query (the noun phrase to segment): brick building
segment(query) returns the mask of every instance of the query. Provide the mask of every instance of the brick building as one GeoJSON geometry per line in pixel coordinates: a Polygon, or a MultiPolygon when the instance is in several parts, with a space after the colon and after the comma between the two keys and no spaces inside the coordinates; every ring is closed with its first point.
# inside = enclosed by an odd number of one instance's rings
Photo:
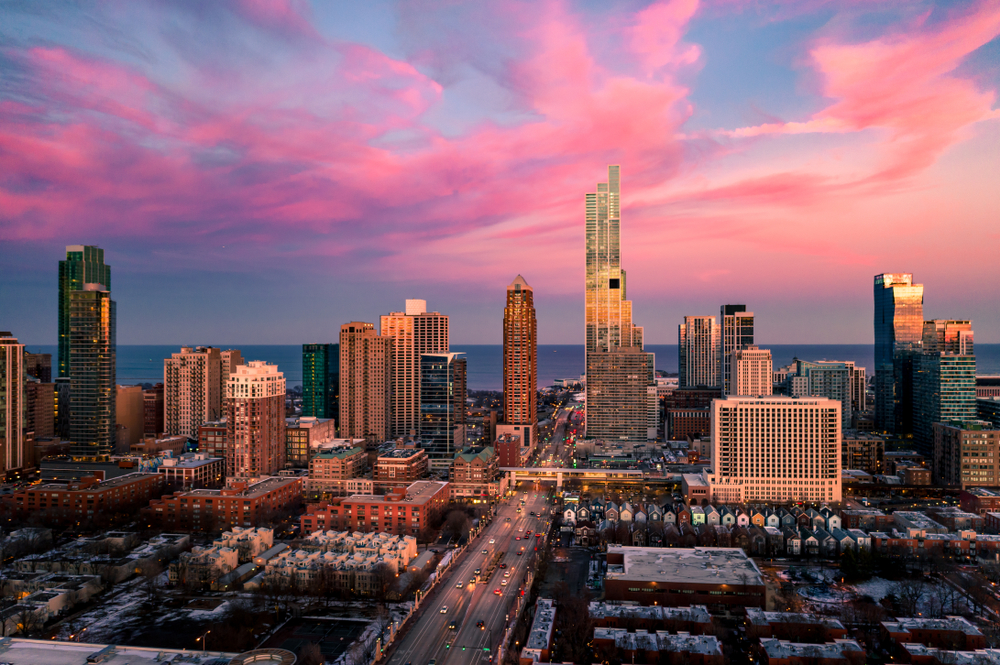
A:
{"type": "Polygon", "coordinates": [[[48,483],[32,486],[1,497],[0,502],[4,509],[16,517],[23,518],[29,515],[38,515],[47,523],[85,522],[103,517],[111,518],[116,514],[131,512],[159,496],[164,487],[164,479],[159,473],[140,473],[136,472],[101,481],[93,476],[65,484],[48,483]]]}
{"type": "Polygon", "coordinates": [[[145,516],[167,528],[211,531],[220,528],[258,526],[299,505],[303,488],[303,479],[299,477],[269,477],[255,482],[237,480],[224,489],[202,489],[170,494],[150,502],[149,506],[144,510],[145,516]]]}
{"type": "Polygon", "coordinates": [[[286,418],[285,440],[286,444],[286,462],[288,466],[295,468],[308,468],[311,458],[316,454],[319,444],[336,438],[335,420],[331,419],[302,416],[304,417],[286,418]]]}
{"type": "Polygon", "coordinates": [[[225,460],[220,457],[210,457],[201,453],[190,453],[179,457],[166,458],[157,470],[164,478],[168,488],[189,489],[196,489],[220,487],[224,482],[225,460]]]}
{"type": "Polygon", "coordinates": [[[300,518],[301,533],[311,533],[318,530],[351,531],[371,532],[380,531],[402,535],[417,535],[436,520],[447,507],[449,496],[448,482],[436,481],[416,481],[406,488],[395,488],[385,495],[356,495],[341,499],[336,499],[326,504],[307,505],[307,513],[300,518]]]}
{"type": "Polygon", "coordinates": [[[982,514],[989,512],[1000,511],[1000,490],[994,490],[981,487],[974,487],[963,490],[959,495],[960,505],[963,510],[968,512],[982,514]]]}
{"type": "Polygon", "coordinates": [[[334,481],[344,481],[356,478],[364,474],[367,466],[367,452],[358,446],[346,449],[321,453],[314,456],[309,462],[309,490],[321,492],[341,484],[334,481]]]}
{"type": "Polygon", "coordinates": [[[385,488],[397,487],[404,488],[427,475],[429,466],[428,456],[425,450],[417,448],[397,448],[378,454],[373,472],[373,479],[378,487],[385,488]]]}
{"type": "Polygon", "coordinates": [[[947,649],[972,650],[986,648],[986,638],[982,632],[966,619],[958,616],[949,616],[941,619],[918,617],[898,618],[894,621],[882,621],[881,626],[882,639],[892,641],[898,650],[906,643],[919,643],[926,646],[947,649]]]}
{"type": "Polygon", "coordinates": [[[212,457],[221,457],[225,460],[226,452],[226,443],[227,423],[225,418],[216,421],[205,423],[198,428],[198,451],[212,457]]]}

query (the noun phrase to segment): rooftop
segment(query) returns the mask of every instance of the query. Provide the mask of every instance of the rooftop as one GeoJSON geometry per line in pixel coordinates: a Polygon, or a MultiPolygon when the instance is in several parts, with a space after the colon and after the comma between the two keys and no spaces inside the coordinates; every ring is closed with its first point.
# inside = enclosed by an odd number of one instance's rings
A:
{"type": "Polygon", "coordinates": [[[352,448],[334,451],[319,453],[313,457],[314,460],[331,459],[336,459],[343,460],[347,458],[364,452],[362,448],[352,447],[352,448]]]}
{"type": "Polygon", "coordinates": [[[758,568],[742,549],[704,547],[667,549],[608,545],[608,559],[615,555],[623,556],[624,564],[609,564],[606,578],[610,580],[667,581],[707,584],[764,585],[763,579],[758,568]]]}
{"type": "Polygon", "coordinates": [[[554,623],[555,612],[554,601],[550,599],[539,598],[536,604],[536,611],[533,623],[524,648],[533,649],[548,649],[551,639],[554,623]]]}
{"type": "Polygon", "coordinates": [[[918,656],[928,659],[933,658],[942,663],[950,663],[956,665],[993,665],[1000,664],[1000,650],[994,649],[983,649],[972,651],[947,651],[917,643],[905,643],[901,646],[911,658],[918,656]]]}
{"type": "Polygon", "coordinates": [[[818,615],[789,612],[778,612],[764,611],[757,608],[747,607],[746,613],[749,623],[759,626],[775,623],[808,624],[822,625],[829,629],[844,629],[843,625],[839,620],[818,615]]]}
{"type": "Polygon", "coordinates": [[[0,661],[14,665],[81,665],[91,662],[99,662],[103,665],[149,665],[171,663],[178,665],[226,665],[239,654],[208,651],[207,652],[150,648],[14,638],[0,638],[0,661]]]}
{"type": "Polygon", "coordinates": [[[378,459],[407,459],[419,455],[424,452],[423,449],[415,448],[397,448],[378,455],[378,459]]]}
{"type": "Polygon", "coordinates": [[[816,658],[842,659],[845,652],[858,651],[865,652],[855,640],[847,639],[839,639],[823,644],[815,644],[797,643],[771,638],[760,638],[760,645],[770,659],[782,659],[807,657],[816,658]]]}
{"type": "MultiPolygon", "coordinates": [[[[415,481],[405,489],[405,497],[400,501],[412,503],[423,504],[427,502],[442,489],[447,487],[448,483],[443,481],[415,481]]],[[[378,503],[400,503],[399,495],[394,493],[384,495],[369,495],[359,494],[348,497],[344,501],[353,502],[378,503]]]]}
{"type": "Polygon", "coordinates": [[[909,632],[915,630],[927,630],[957,632],[972,636],[981,636],[982,632],[962,616],[949,616],[939,619],[919,617],[908,617],[898,618],[894,621],[885,621],[881,624],[890,632],[909,632]]]}
{"type": "Polygon", "coordinates": [[[224,496],[251,498],[256,498],[274,490],[297,482],[301,482],[300,478],[267,477],[255,483],[251,484],[245,489],[238,492],[234,492],[226,489],[198,489],[180,493],[179,496],[184,497],[207,497],[212,498],[224,496]]]}

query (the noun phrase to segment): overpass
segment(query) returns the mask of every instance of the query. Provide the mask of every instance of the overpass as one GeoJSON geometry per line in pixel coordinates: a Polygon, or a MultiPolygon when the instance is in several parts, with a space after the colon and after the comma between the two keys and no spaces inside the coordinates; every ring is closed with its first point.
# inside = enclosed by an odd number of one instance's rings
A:
{"type": "Polygon", "coordinates": [[[557,489],[561,489],[564,478],[573,478],[598,482],[621,481],[644,481],[644,472],[639,470],[604,469],[592,468],[536,467],[500,467],[501,472],[510,472],[512,485],[519,480],[556,480],[557,489]]]}

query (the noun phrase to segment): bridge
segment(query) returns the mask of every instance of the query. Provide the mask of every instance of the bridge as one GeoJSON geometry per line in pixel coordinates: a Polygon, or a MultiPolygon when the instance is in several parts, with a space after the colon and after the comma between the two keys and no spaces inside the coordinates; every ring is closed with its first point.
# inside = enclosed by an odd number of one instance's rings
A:
{"type": "Polygon", "coordinates": [[[519,480],[556,480],[557,489],[561,489],[564,478],[574,478],[598,482],[619,481],[644,481],[644,472],[639,470],[604,469],[592,468],[538,467],[501,467],[501,472],[510,472],[512,485],[519,480]]]}

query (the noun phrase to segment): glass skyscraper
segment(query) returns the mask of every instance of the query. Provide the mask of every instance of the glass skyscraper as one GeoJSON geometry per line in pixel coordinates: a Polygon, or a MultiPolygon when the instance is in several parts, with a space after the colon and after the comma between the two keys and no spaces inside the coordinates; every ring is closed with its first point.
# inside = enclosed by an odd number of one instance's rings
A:
{"type": "Polygon", "coordinates": [[[754,313],[746,311],[746,305],[723,305],[720,309],[721,324],[720,329],[719,357],[720,387],[723,395],[734,394],[731,388],[732,374],[731,361],[733,351],[747,348],[754,344],[754,313]]]}
{"type": "Polygon", "coordinates": [[[303,386],[303,400],[302,415],[320,418],[339,418],[340,352],[340,344],[303,344],[302,352],[303,386]]]}
{"type": "Polygon", "coordinates": [[[903,434],[912,433],[913,373],[914,356],[920,352],[923,323],[923,285],[913,284],[912,274],[882,274],[874,276],[874,347],[876,400],[876,424],[881,430],[903,434]]]}
{"type": "Polygon", "coordinates": [[[918,451],[929,458],[933,453],[934,443],[933,422],[971,421],[977,419],[976,382],[975,378],[976,364],[974,353],[974,337],[970,321],[931,320],[923,322],[922,333],[923,353],[913,355],[913,430],[914,444],[918,451]]]}
{"type": "Polygon", "coordinates": [[[66,246],[66,259],[59,262],[58,341],[58,377],[70,377],[70,301],[72,292],[82,290],[85,284],[101,284],[107,292],[111,290],[111,274],[110,267],[104,263],[104,250],[98,247],[82,245],[66,246]]]}
{"type": "Polygon", "coordinates": [[[109,291],[103,285],[87,283],[82,290],[71,291],[69,316],[70,420],[71,453],[74,458],[103,459],[115,452],[116,434],[116,307],[109,291]]]}
{"type": "Polygon", "coordinates": [[[442,468],[450,466],[455,454],[465,446],[466,382],[467,371],[466,360],[463,353],[436,353],[421,355],[420,362],[420,436],[422,446],[427,452],[432,468],[442,468]]]}

